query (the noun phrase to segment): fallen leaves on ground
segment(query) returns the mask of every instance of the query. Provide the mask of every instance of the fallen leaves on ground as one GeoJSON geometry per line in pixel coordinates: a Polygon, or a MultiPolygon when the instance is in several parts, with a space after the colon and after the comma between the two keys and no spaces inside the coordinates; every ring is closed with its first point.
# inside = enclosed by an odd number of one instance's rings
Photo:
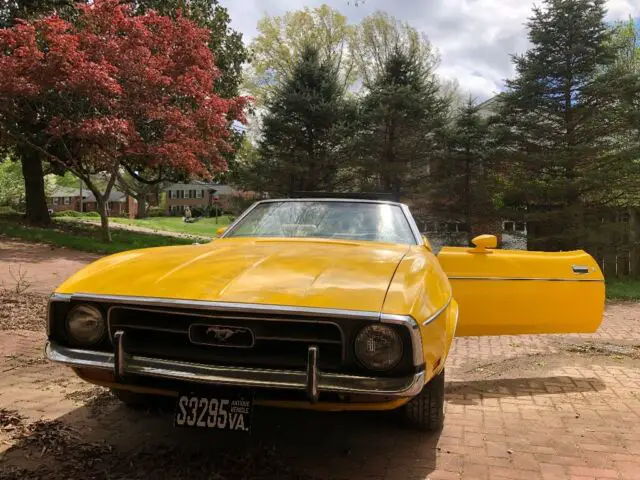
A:
{"type": "Polygon", "coordinates": [[[26,431],[25,418],[16,411],[2,408],[0,408],[0,430],[11,438],[21,437],[26,431]]]}
{"type": "Polygon", "coordinates": [[[112,408],[120,403],[117,399],[107,388],[95,386],[87,389],[76,390],[65,395],[65,399],[71,400],[79,404],[85,405],[90,417],[96,417],[103,413],[107,409],[112,408]]]}
{"type": "Polygon", "coordinates": [[[625,357],[636,358],[640,358],[640,345],[623,345],[608,343],[597,343],[586,342],[588,343],[570,345],[567,347],[567,351],[572,352],[596,355],[602,355],[611,356],[615,358],[621,358],[625,357]]]}
{"type": "Polygon", "coordinates": [[[114,448],[103,442],[83,442],[80,434],[59,420],[49,421],[42,420],[28,424],[20,417],[20,424],[16,429],[17,433],[12,438],[16,444],[10,448],[7,453],[19,450],[27,463],[33,456],[41,460],[53,460],[46,463],[36,462],[38,466],[32,470],[10,465],[4,465],[0,456],[0,470],[2,478],[8,480],[15,480],[22,479],[29,480],[75,478],[97,479],[105,477],[97,472],[104,460],[112,454],[114,448]]]}
{"type": "Polygon", "coordinates": [[[0,330],[19,330],[42,331],[46,328],[46,314],[47,296],[34,293],[18,293],[13,290],[0,288],[0,322],[0,330]]]}
{"type": "MultiPolygon", "coordinates": [[[[134,451],[123,452],[106,442],[89,442],[83,439],[83,433],[58,420],[29,422],[16,411],[0,409],[0,429],[8,429],[13,445],[7,453],[17,453],[23,460],[19,466],[5,463],[0,455],[0,477],[4,480],[65,480],[70,478],[123,480],[146,479],[150,478],[232,480],[312,480],[309,476],[296,472],[285,462],[274,448],[266,446],[225,447],[178,445],[169,445],[161,443],[146,443],[134,451]],[[33,468],[25,468],[33,458],[33,468]]],[[[107,392],[103,392],[87,402],[102,402],[107,392]]]]}

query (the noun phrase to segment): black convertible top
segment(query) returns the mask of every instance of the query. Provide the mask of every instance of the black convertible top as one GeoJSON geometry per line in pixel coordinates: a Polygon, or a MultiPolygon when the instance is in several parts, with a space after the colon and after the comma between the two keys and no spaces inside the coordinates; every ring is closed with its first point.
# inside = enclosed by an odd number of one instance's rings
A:
{"type": "Polygon", "coordinates": [[[377,200],[394,202],[398,202],[399,200],[393,193],[379,192],[334,192],[312,191],[300,191],[292,193],[291,198],[320,198],[324,199],[328,198],[343,199],[370,200],[377,200]]]}

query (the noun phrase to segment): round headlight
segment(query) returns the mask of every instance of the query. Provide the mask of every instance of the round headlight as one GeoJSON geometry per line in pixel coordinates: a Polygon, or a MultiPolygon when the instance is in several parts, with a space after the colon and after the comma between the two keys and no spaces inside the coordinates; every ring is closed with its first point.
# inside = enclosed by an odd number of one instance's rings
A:
{"type": "Polygon", "coordinates": [[[402,357],[403,351],[403,347],[401,338],[395,330],[383,324],[374,324],[364,327],[358,334],[355,341],[355,354],[360,363],[367,368],[373,370],[382,371],[389,370],[396,366],[402,357]]]}
{"type": "Polygon", "coordinates": [[[75,307],[67,314],[67,331],[73,343],[83,346],[90,346],[99,342],[103,337],[105,333],[105,323],[101,311],[94,306],[82,304],[75,307]]]}

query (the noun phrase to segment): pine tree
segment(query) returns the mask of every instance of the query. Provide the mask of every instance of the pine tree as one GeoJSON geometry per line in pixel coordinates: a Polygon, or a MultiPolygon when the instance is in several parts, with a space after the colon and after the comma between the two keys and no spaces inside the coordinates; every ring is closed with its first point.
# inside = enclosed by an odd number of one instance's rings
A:
{"type": "Polygon", "coordinates": [[[477,233],[495,233],[496,213],[490,192],[494,191],[494,173],[492,169],[488,122],[478,114],[478,105],[471,98],[459,110],[452,124],[447,128],[444,158],[431,168],[429,187],[429,207],[430,213],[439,217],[461,222],[465,225],[469,240],[477,233]]]}
{"type": "Polygon", "coordinates": [[[629,178],[632,151],[628,140],[628,127],[620,116],[618,94],[621,88],[619,80],[606,73],[617,58],[615,43],[611,41],[611,30],[604,22],[605,13],[604,0],[545,0],[542,7],[536,7],[528,24],[531,47],[524,55],[515,56],[516,78],[507,82],[507,91],[501,95],[502,108],[499,116],[501,123],[505,179],[510,186],[505,197],[510,205],[525,210],[528,223],[529,249],[565,250],[596,243],[600,230],[602,208],[615,203],[629,178]]]}
{"type": "Polygon", "coordinates": [[[430,164],[434,159],[439,148],[447,103],[439,94],[439,85],[433,72],[426,69],[416,57],[398,47],[387,60],[382,70],[369,87],[369,91],[362,101],[359,113],[359,125],[355,143],[355,155],[358,165],[360,188],[377,190],[392,193],[397,198],[408,194],[424,180],[430,164]]]}
{"type": "Polygon", "coordinates": [[[260,189],[273,193],[290,194],[296,191],[333,191],[342,152],[343,137],[342,133],[346,104],[336,70],[328,61],[323,61],[315,47],[307,46],[289,78],[273,92],[267,102],[267,113],[263,120],[262,138],[259,145],[259,158],[255,166],[255,176],[262,185],[260,189]]]}

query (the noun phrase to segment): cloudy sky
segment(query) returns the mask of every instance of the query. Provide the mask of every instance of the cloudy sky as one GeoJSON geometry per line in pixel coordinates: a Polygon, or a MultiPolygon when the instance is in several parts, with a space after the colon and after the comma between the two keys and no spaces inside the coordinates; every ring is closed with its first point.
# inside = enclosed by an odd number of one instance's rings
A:
{"type": "MultiPolygon", "coordinates": [[[[221,0],[221,4],[228,8],[234,28],[243,33],[247,42],[256,35],[256,22],[264,15],[280,15],[289,10],[294,10],[306,6],[315,7],[325,3],[341,11],[353,23],[358,23],[361,19],[377,10],[382,10],[426,33],[441,55],[440,75],[447,78],[457,79],[463,89],[470,92],[480,100],[486,99],[501,90],[504,79],[512,75],[512,69],[509,54],[525,51],[527,47],[526,32],[523,25],[531,11],[533,0],[367,0],[356,7],[353,0],[221,0]]],[[[640,17],[640,0],[608,0],[608,20],[627,19],[630,15],[636,19],[640,17]]]]}

